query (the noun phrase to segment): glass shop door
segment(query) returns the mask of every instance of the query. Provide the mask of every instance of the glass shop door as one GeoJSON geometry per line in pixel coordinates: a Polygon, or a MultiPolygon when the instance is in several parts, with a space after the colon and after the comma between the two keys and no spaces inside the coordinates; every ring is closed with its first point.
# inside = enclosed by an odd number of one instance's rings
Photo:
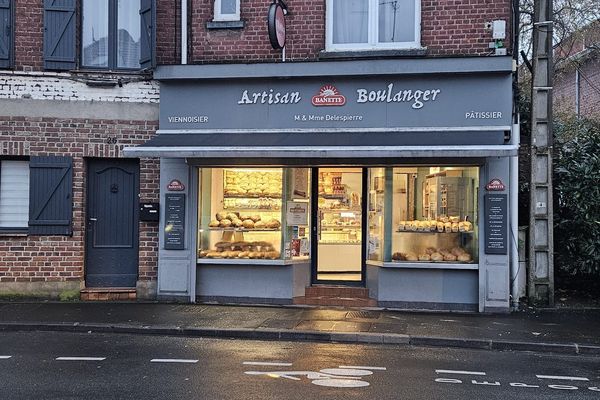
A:
{"type": "Polygon", "coordinates": [[[313,283],[327,284],[360,285],[364,283],[364,248],[363,244],[365,221],[365,215],[363,204],[366,172],[361,168],[328,167],[313,169],[313,188],[312,209],[316,211],[312,216],[313,237],[311,241],[312,245],[313,283]]]}

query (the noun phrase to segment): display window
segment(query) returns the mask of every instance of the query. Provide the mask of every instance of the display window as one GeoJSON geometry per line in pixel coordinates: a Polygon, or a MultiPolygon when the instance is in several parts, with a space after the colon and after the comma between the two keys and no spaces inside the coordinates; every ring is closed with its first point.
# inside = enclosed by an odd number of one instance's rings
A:
{"type": "Polygon", "coordinates": [[[302,257],[308,257],[310,251],[309,236],[308,200],[309,196],[308,170],[296,168],[203,168],[199,170],[199,186],[198,259],[261,260],[291,260],[302,257]]]}
{"type": "Polygon", "coordinates": [[[391,244],[391,262],[477,263],[478,259],[478,205],[479,167],[415,167],[413,168],[393,168],[391,172],[392,237],[391,244]]]}

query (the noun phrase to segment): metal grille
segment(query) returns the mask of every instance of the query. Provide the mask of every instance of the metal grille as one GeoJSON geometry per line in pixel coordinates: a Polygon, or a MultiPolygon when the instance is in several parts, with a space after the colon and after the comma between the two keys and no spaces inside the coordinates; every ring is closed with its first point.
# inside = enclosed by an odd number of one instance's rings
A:
{"type": "Polygon", "coordinates": [[[380,314],[380,313],[376,312],[362,311],[351,311],[353,312],[349,312],[346,314],[346,318],[365,319],[375,319],[379,318],[380,314]]]}

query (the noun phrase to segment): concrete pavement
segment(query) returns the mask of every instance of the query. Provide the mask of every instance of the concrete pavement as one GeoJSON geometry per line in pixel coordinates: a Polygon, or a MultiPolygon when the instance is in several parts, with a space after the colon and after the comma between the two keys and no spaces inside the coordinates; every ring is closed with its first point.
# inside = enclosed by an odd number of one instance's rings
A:
{"type": "Polygon", "coordinates": [[[600,310],[550,310],[518,312],[505,315],[412,312],[376,309],[345,309],[304,307],[240,306],[197,304],[67,302],[0,302],[0,331],[26,331],[30,330],[131,333],[203,337],[238,338],[265,340],[296,340],[326,342],[369,343],[387,343],[428,346],[475,348],[495,350],[533,351],[600,356],[600,310]]]}

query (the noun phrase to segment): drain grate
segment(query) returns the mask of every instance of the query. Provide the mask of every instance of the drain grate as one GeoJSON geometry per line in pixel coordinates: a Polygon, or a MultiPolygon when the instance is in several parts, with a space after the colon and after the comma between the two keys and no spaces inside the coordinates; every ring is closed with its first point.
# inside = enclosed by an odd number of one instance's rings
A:
{"type": "Polygon", "coordinates": [[[180,306],[176,306],[171,310],[175,312],[188,313],[199,313],[201,312],[206,308],[201,306],[195,305],[178,305],[180,306]]]}
{"type": "Polygon", "coordinates": [[[351,311],[346,314],[346,318],[361,319],[375,319],[379,318],[380,314],[380,313],[376,312],[362,311],[351,311]]]}

